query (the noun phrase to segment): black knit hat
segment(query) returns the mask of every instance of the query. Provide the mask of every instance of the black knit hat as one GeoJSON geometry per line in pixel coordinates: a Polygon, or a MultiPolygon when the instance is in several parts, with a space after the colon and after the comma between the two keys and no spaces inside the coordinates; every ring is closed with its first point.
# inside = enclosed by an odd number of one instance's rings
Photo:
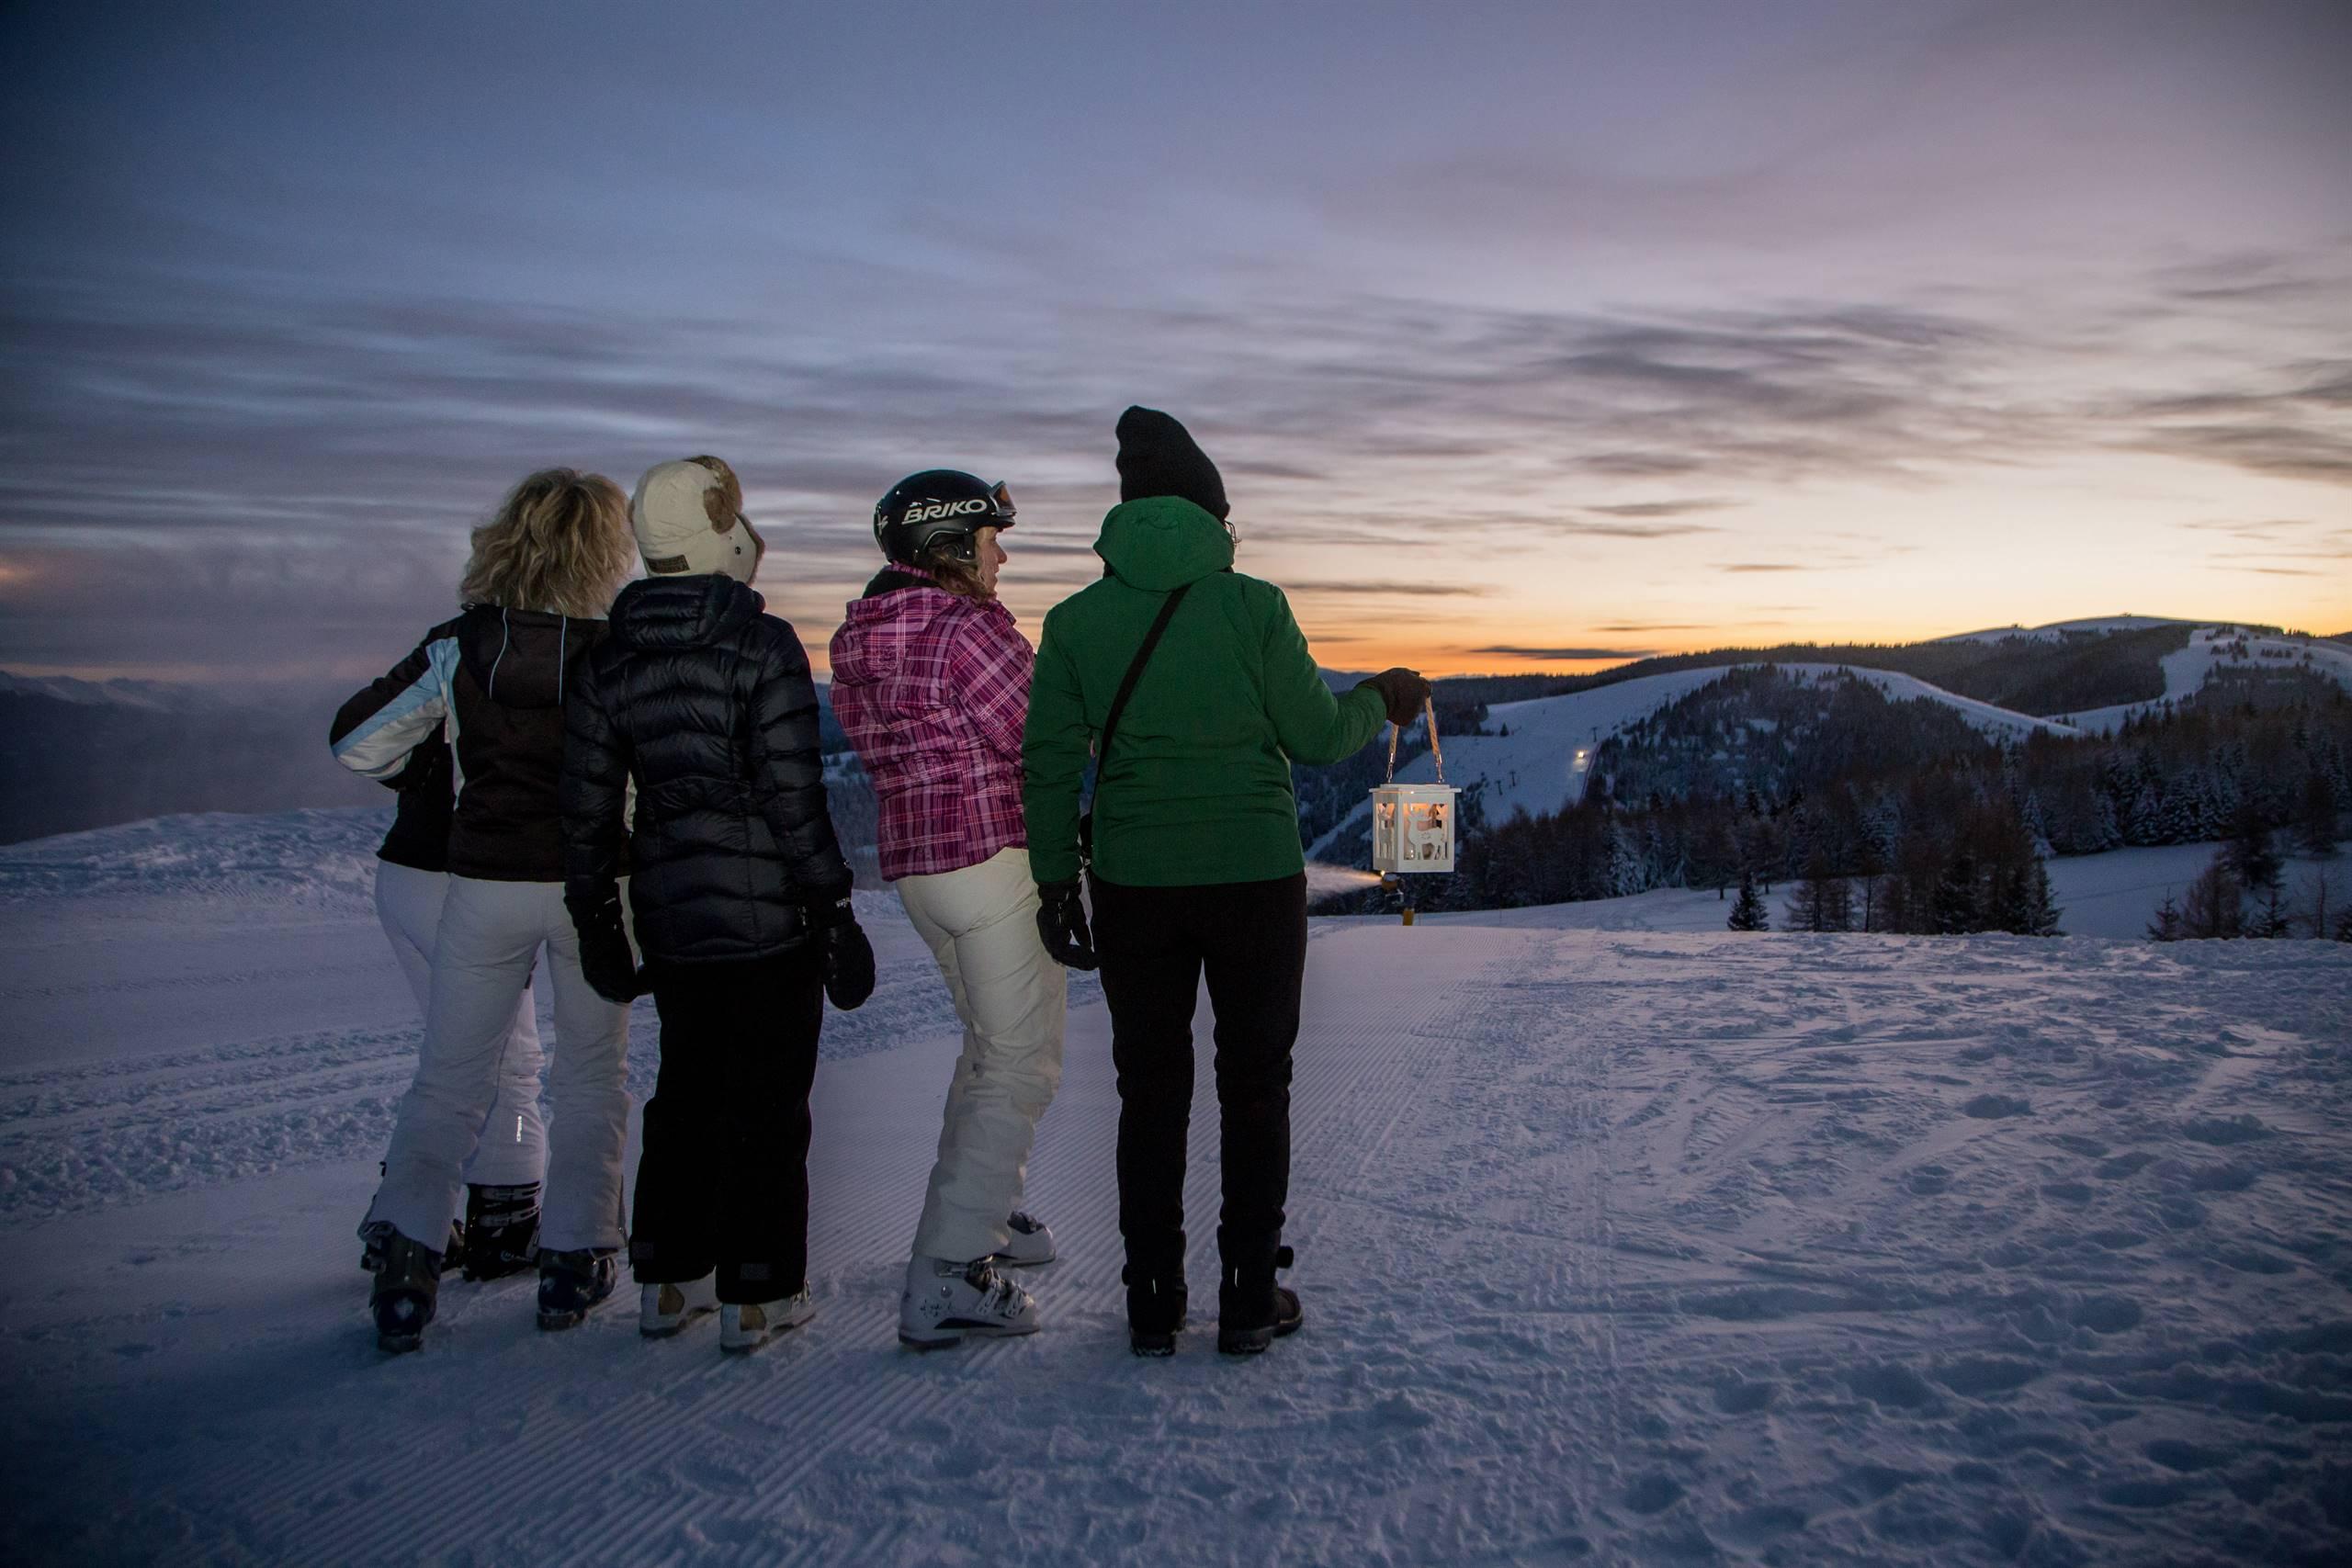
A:
{"type": "Polygon", "coordinates": [[[1175,496],[1193,502],[1223,522],[1230,510],[1218,470],[1179,421],[1162,412],[1133,405],[1121,415],[1115,430],[1120,447],[1116,458],[1123,502],[1159,496],[1175,496]]]}

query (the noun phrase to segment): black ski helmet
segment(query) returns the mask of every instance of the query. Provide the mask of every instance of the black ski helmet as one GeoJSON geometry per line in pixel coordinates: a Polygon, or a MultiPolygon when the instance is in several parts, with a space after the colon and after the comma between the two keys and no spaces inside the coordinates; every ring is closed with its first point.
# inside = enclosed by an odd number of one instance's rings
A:
{"type": "Polygon", "coordinates": [[[973,536],[980,527],[1012,527],[1016,513],[1009,488],[1002,481],[992,485],[960,470],[933,469],[911,474],[892,487],[876,505],[874,514],[874,536],[888,559],[916,566],[929,551],[968,563],[978,558],[973,536]]]}

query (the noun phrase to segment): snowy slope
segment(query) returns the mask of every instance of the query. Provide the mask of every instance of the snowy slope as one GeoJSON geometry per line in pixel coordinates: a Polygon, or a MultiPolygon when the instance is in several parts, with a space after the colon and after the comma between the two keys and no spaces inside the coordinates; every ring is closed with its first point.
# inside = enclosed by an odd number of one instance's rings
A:
{"type": "MultiPolygon", "coordinates": [[[[1317,921],[1295,1094],[1292,1228],[1307,1327],[1256,1363],[1211,1354],[1215,1116],[1194,1117],[1194,1330],[1173,1362],[1135,1361],[1120,1332],[1106,1021],[1091,991],[1075,998],[1065,1089],[1040,1131],[1029,1197],[1054,1222],[1065,1257],[1033,1275],[1047,1332],[927,1358],[894,1348],[894,1292],[957,1041],[944,1012],[902,1011],[892,1033],[820,1068],[813,1172],[815,1324],[757,1359],[722,1361],[707,1327],[648,1345],[618,1303],[568,1336],[533,1331],[528,1281],[453,1285],[424,1352],[387,1361],[371,1348],[352,1236],[415,1032],[356,995],[341,1015],[266,955],[299,922],[351,970],[391,966],[368,919],[282,898],[271,875],[137,886],[85,842],[100,890],[24,891],[0,908],[0,1551],[7,1560],[523,1562],[1769,1562],[1921,1564],[2324,1561],[2352,1549],[2344,1488],[2352,1439],[2352,954],[2338,944],[1762,937],[1569,929],[1595,906],[1434,921],[1317,921]],[[27,1021],[62,987],[109,1008],[113,1038],[61,1056],[27,1021]],[[170,946],[173,909],[248,940],[240,950],[170,946]],[[200,1026],[122,996],[226,995],[200,1026]]],[[[871,898],[886,991],[940,989],[888,898],[871,898]]],[[[189,863],[234,861],[243,828],[213,818],[177,826],[189,863]]],[[[641,1009],[631,1052],[640,1089],[653,1043],[641,1009]]]]}
{"type": "MultiPolygon", "coordinates": [[[[1582,799],[1593,751],[1611,736],[1724,677],[1731,670],[1752,665],[1689,670],[1632,680],[1574,694],[1491,705],[1487,728],[1509,733],[1441,738],[1446,783],[1479,793],[1488,821],[1500,822],[1523,807],[1532,817],[1559,810],[1582,799]]],[[[1847,672],[1867,680],[1894,700],[1927,699],[1951,706],[1982,732],[2007,737],[2037,730],[2068,734],[2067,727],[1954,694],[1908,675],[1835,663],[1782,663],[1777,667],[1791,676],[1820,677],[1847,672]]],[[[1427,783],[1436,778],[1436,760],[1425,755],[1398,769],[1400,782],[1427,783]]],[[[1362,808],[1317,843],[1318,851],[1362,817],[1362,808]]]]}
{"type": "Polygon", "coordinates": [[[2193,632],[2188,645],[2163,660],[2165,696],[2154,701],[2117,705],[2068,716],[2075,728],[2088,733],[2113,733],[2128,718],[2156,705],[2156,701],[2177,700],[2195,694],[2216,671],[2225,668],[2272,669],[2299,666],[2307,660],[2311,669],[2352,688],[2352,650],[2326,640],[2242,632],[2231,627],[2203,626],[2193,632]]]}

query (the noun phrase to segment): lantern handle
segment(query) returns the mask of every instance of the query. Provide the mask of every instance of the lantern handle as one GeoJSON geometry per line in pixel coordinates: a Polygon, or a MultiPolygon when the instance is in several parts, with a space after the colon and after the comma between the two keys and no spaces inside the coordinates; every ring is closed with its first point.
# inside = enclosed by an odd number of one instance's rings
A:
{"type": "MultiPolygon", "coordinates": [[[[1444,782],[1442,755],[1436,727],[1432,699],[1425,698],[1424,705],[1425,720],[1433,758],[1437,783],[1442,785],[1444,782]]],[[[1387,763],[1387,783],[1393,784],[1401,728],[1392,722],[1387,763]]]]}

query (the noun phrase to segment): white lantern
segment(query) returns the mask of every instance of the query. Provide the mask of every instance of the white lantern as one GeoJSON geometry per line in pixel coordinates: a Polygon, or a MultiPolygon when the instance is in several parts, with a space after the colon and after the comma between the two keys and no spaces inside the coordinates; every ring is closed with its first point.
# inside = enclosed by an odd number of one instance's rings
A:
{"type": "Polygon", "coordinates": [[[1372,868],[1385,874],[1450,873],[1455,869],[1455,819],[1458,791],[1443,783],[1442,760],[1436,735],[1433,705],[1425,702],[1425,713],[1438,782],[1430,784],[1399,784],[1394,781],[1395,761],[1400,731],[1392,725],[1388,781],[1371,791],[1373,814],[1372,868]]]}
{"type": "Polygon", "coordinates": [[[1458,790],[1443,784],[1391,784],[1376,785],[1372,792],[1374,818],[1372,857],[1374,870],[1389,874],[1453,872],[1454,868],[1454,818],[1458,790]]]}

